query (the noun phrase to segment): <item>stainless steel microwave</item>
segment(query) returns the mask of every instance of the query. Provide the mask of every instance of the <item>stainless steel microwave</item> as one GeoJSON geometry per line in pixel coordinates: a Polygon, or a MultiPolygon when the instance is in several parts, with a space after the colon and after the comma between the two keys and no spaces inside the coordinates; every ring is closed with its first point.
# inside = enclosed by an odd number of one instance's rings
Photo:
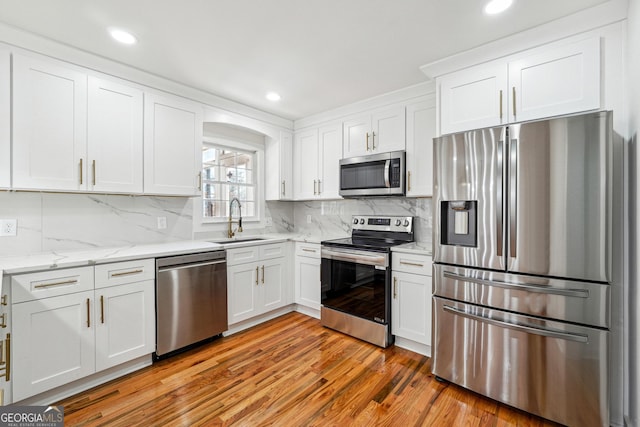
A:
{"type": "Polygon", "coordinates": [[[400,196],[405,194],[405,151],[395,151],[358,157],[348,158],[340,160],[340,195],[344,197],[387,196],[400,196]]]}

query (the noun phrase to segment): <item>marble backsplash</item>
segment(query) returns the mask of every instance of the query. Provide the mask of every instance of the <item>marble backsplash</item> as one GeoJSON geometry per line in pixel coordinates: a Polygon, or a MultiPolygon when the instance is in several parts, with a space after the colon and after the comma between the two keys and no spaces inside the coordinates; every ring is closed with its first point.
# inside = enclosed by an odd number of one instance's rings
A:
{"type": "MultiPolygon", "coordinates": [[[[165,242],[206,238],[223,238],[226,234],[222,227],[216,231],[204,234],[194,232],[193,217],[193,199],[176,197],[163,197],[87,194],[20,192],[0,192],[0,219],[18,219],[17,236],[0,237],[0,256],[22,255],[54,251],[82,250],[91,248],[165,242]],[[157,217],[166,217],[167,229],[158,229],[157,217]]],[[[276,233],[296,233],[319,239],[325,239],[348,235],[351,229],[351,215],[410,215],[416,217],[415,228],[416,240],[431,241],[431,199],[391,198],[370,198],[323,201],[287,202],[267,202],[265,216],[271,219],[271,224],[262,228],[251,227],[245,234],[276,233]]]]}

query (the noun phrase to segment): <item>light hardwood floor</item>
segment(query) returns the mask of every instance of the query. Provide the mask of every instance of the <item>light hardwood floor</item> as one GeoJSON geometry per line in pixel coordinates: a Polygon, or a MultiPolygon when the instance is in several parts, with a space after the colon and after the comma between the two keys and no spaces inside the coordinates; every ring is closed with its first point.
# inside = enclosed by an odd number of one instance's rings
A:
{"type": "Polygon", "coordinates": [[[65,426],[222,426],[227,425],[250,426],[265,425],[286,426],[551,426],[555,424],[498,403],[451,384],[437,382],[430,372],[430,359],[409,351],[394,347],[383,349],[322,327],[318,320],[298,313],[291,313],[230,337],[221,338],[197,348],[157,363],[140,371],[59,402],[65,409],[65,426]]]}

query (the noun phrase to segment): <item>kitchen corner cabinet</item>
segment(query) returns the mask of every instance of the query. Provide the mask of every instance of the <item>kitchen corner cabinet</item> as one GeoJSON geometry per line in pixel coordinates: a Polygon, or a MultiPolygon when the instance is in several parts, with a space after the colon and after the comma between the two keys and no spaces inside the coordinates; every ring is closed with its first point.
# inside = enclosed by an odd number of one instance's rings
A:
{"type": "Polygon", "coordinates": [[[322,127],[303,131],[296,134],[294,148],[294,176],[296,177],[294,189],[294,196],[296,200],[324,199],[339,199],[339,162],[342,151],[342,129],[340,123],[333,123],[322,127]]]}
{"type": "Polygon", "coordinates": [[[467,130],[579,112],[600,108],[600,39],[596,37],[568,44],[558,42],[505,58],[465,69],[435,79],[439,89],[440,135],[467,130]]]}
{"type": "Polygon", "coordinates": [[[377,110],[370,114],[366,114],[358,116],[343,122],[343,158],[353,157],[378,153],[401,150],[405,150],[405,110],[404,106],[399,106],[395,107],[377,110]]]}
{"type": "Polygon", "coordinates": [[[143,94],[141,90],[110,81],[89,76],[88,83],[88,145],[87,184],[90,190],[99,192],[140,194],[143,190],[143,94]]]}
{"type": "Polygon", "coordinates": [[[407,187],[406,196],[411,197],[431,197],[433,193],[433,139],[436,135],[436,105],[434,96],[429,99],[418,103],[406,105],[406,166],[407,174],[406,179],[407,187]]]}
{"type": "Polygon", "coordinates": [[[430,257],[394,251],[392,257],[392,332],[395,336],[409,340],[419,344],[426,352],[430,352],[431,341],[432,307],[432,277],[431,269],[432,263],[430,257]]]}
{"type": "Polygon", "coordinates": [[[227,251],[228,323],[231,325],[282,307],[290,303],[289,290],[287,285],[290,281],[288,277],[287,244],[283,243],[251,246],[243,248],[231,249],[227,251]]]}
{"type": "Polygon", "coordinates": [[[0,188],[9,188],[11,184],[10,178],[11,152],[10,113],[11,109],[10,64],[10,52],[6,49],[0,46],[0,188]]]}
{"type": "Polygon", "coordinates": [[[202,146],[203,124],[203,113],[201,105],[189,101],[185,99],[168,95],[159,95],[152,93],[145,93],[144,124],[144,194],[152,194],[182,196],[198,196],[201,191],[202,146]]]}
{"type": "Polygon", "coordinates": [[[86,189],[87,104],[87,75],[57,61],[40,59],[13,54],[13,188],[19,189],[76,191],[86,189]]]}
{"type": "Polygon", "coordinates": [[[321,244],[297,242],[295,245],[295,303],[320,311],[321,301],[321,284],[320,280],[321,264],[321,244]]]}
{"type": "Polygon", "coordinates": [[[292,200],[294,191],[293,188],[293,137],[291,132],[285,131],[280,132],[279,140],[268,140],[266,144],[265,153],[265,163],[266,167],[265,176],[266,185],[265,192],[265,196],[266,200],[292,200]]]}
{"type": "Polygon", "coordinates": [[[151,353],[155,350],[154,284],[155,264],[153,259],[101,265],[95,267],[83,267],[17,275],[11,277],[12,295],[12,367],[13,401],[18,401],[58,387],[100,371],[151,353]]]}

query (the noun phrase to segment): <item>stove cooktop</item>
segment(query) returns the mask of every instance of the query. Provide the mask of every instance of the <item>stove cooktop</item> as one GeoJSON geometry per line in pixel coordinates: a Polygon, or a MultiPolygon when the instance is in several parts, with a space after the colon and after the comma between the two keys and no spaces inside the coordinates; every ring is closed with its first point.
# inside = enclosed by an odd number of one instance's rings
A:
{"type": "Polygon", "coordinates": [[[352,217],[352,237],[322,241],[321,243],[326,246],[342,247],[349,248],[358,248],[389,252],[391,247],[413,241],[413,217],[393,216],[364,216],[361,215],[352,217]]]}

